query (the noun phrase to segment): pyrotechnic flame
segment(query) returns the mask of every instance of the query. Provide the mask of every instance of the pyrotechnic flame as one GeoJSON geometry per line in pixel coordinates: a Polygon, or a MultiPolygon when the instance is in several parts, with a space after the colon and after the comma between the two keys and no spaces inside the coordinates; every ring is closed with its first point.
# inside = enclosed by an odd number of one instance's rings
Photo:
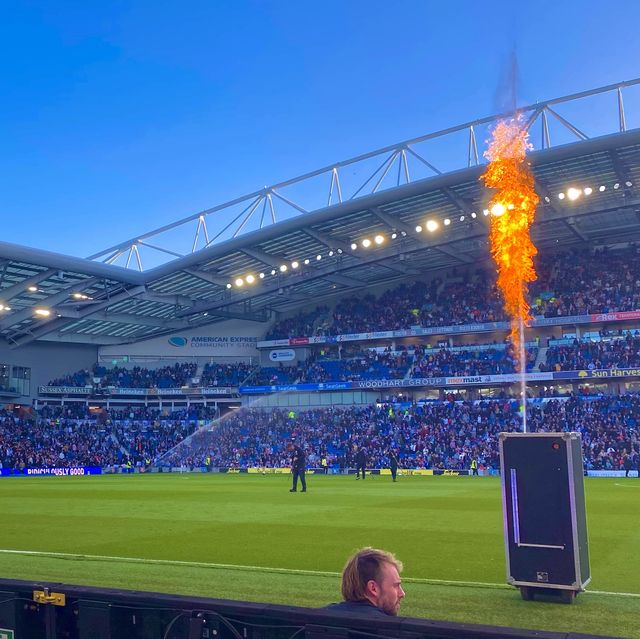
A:
{"type": "Polygon", "coordinates": [[[505,309],[511,319],[511,331],[510,338],[516,353],[520,352],[521,342],[520,324],[527,326],[531,320],[530,309],[527,299],[528,284],[537,278],[533,262],[537,250],[530,237],[530,229],[539,199],[535,191],[533,175],[526,160],[526,151],[532,148],[528,140],[528,134],[517,117],[511,120],[499,122],[493,131],[491,144],[485,155],[490,162],[482,178],[487,187],[496,191],[487,208],[492,212],[490,234],[491,252],[497,267],[498,276],[497,283],[504,297],[505,309]]]}

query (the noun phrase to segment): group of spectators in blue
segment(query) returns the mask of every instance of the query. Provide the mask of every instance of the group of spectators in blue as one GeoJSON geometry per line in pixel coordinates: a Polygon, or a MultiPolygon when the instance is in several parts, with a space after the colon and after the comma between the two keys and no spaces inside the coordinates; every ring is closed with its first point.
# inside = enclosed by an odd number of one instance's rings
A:
{"type": "Polygon", "coordinates": [[[255,366],[251,364],[241,362],[237,363],[205,363],[200,379],[200,385],[203,387],[214,387],[219,386],[236,387],[242,385],[245,380],[255,371],[255,366]]]}
{"type": "MultiPolygon", "coordinates": [[[[476,350],[471,346],[467,349],[461,350],[416,348],[414,358],[412,377],[417,378],[427,378],[443,376],[473,376],[507,374],[515,373],[519,370],[510,348],[503,347],[485,348],[480,348],[476,350]]],[[[526,352],[526,371],[531,372],[537,356],[537,348],[528,348],[526,352]]]]}
{"type": "MultiPolygon", "coordinates": [[[[199,432],[176,451],[165,463],[199,466],[208,462],[215,467],[285,467],[289,464],[288,442],[293,440],[305,448],[309,465],[320,466],[322,457],[327,459],[328,465],[337,470],[355,467],[354,456],[360,448],[366,449],[369,468],[388,467],[390,450],[396,451],[402,468],[467,469],[474,458],[482,468],[499,469],[498,433],[522,431],[522,417],[519,402],[512,400],[485,400],[473,402],[434,402],[401,406],[388,404],[318,409],[296,412],[290,409],[244,409],[224,419],[214,428],[199,432]]],[[[633,464],[640,462],[640,395],[626,395],[613,397],[552,399],[529,403],[527,409],[528,431],[576,431],[582,434],[585,465],[587,469],[623,470],[628,459],[633,464]]]]}
{"type": "MultiPolygon", "coordinates": [[[[89,465],[116,467],[126,465],[203,466],[244,468],[249,467],[283,467],[289,464],[288,442],[294,440],[305,448],[309,465],[320,465],[321,458],[326,458],[329,466],[337,470],[353,467],[355,455],[360,448],[366,448],[369,468],[388,466],[390,450],[396,451],[401,467],[459,469],[468,467],[473,458],[484,468],[498,469],[498,433],[522,430],[522,416],[518,400],[501,399],[470,402],[438,401],[415,404],[384,404],[338,408],[331,407],[298,412],[291,409],[241,409],[215,422],[216,409],[193,407],[169,413],[140,406],[92,412],[85,406],[43,408],[37,413],[19,415],[5,411],[0,411],[0,463],[6,468],[89,465]]],[[[585,464],[588,469],[618,470],[640,461],[640,395],[626,395],[529,401],[527,409],[529,431],[577,431],[582,435],[585,464]]]]}
{"type": "MultiPolygon", "coordinates": [[[[520,370],[510,346],[504,344],[433,348],[418,344],[407,347],[399,346],[393,352],[390,346],[384,350],[352,347],[343,349],[342,345],[313,350],[308,360],[299,364],[261,366],[245,363],[206,363],[198,383],[202,387],[221,386],[233,387],[377,379],[421,378],[510,374],[520,370]]],[[[629,334],[624,336],[581,340],[575,339],[572,343],[548,347],[537,369],[541,371],[556,371],[640,367],[640,335],[629,334]]],[[[188,385],[196,374],[197,364],[186,362],[156,369],[134,368],[96,369],[85,374],[91,377],[100,376],[100,386],[113,386],[127,388],[173,388],[188,385]]],[[[64,378],[50,382],[51,386],[85,384],[83,372],[79,371],[64,378]]],[[[526,351],[526,371],[532,372],[538,353],[538,348],[530,346],[526,351]]]]}
{"type": "MultiPolygon", "coordinates": [[[[317,334],[335,335],[375,331],[408,329],[413,326],[432,327],[502,321],[507,319],[503,308],[501,295],[495,285],[495,272],[478,268],[473,271],[454,271],[449,278],[401,285],[386,291],[378,297],[369,294],[359,297],[351,296],[339,301],[332,313],[320,307],[310,312],[278,322],[270,331],[266,339],[275,339],[306,336],[317,334]]],[[[538,260],[538,279],[530,286],[531,313],[547,317],[609,313],[640,309],[640,254],[635,244],[623,250],[598,249],[593,251],[572,251],[538,260]]]]}
{"type": "Polygon", "coordinates": [[[118,409],[91,411],[84,405],[78,404],[64,407],[44,407],[40,411],[21,415],[6,411],[0,411],[0,468],[21,469],[27,467],[101,466],[114,469],[124,467],[144,467],[149,465],[158,457],[175,446],[202,424],[210,421],[219,414],[212,408],[192,407],[171,412],[166,412],[141,406],[118,409]]]}
{"type": "Polygon", "coordinates": [[[627,335],[623,338],[616,338],[604,341],[580,340],[574,340],[572,344],[549,347],[546,354],[546,361],[540,364],[540,371],[583,370],[620,368],[633,368],[640,367],[640,336],[627,335]]]}
{"type": "Polygon", "coordinates": [[[190,385],[193,378],[197,371],[197,364],[193,362],[181,362],[157,368],[148,368],[136,366],[130,368],[114,366],[109,368],[98,364],[94,365],[92,370],[84,369],[47,382],[49,386],[68,386],[79,387],[92,386],[97,379],[95,385],[99,387],[142,388],[177,388],[190,385]]]}

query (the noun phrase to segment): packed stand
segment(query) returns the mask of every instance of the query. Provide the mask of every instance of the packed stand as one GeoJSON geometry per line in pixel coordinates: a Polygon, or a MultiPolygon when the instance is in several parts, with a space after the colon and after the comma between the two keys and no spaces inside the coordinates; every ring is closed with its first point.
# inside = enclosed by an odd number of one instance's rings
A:
{"type": "Polygon", "coordinates": [[[293,317],[279,321],[270,329],[265,338],[267,340],[285,339],[303,336],[311,336],[316,334],[315,325],[330,310],[325,306],[318,306],[312,311],[299,313],[293,317]]]}
{"type": "Polygon", "coordinates": [[[93,384],[93,379],[94,375],[92,371],[85,369],[83,369],[52,380],[48,382],[47,386],[81,387],[89,386],[93,384]]]}
{"type": "Polygon", "coordinates": [[[190,385],[197,371],[197,363],[183,362],[168,366],[152,369],[136,366],[131,368],[119,367],[109,368],[96,364],[91,371],[87,370],[82,370],[48,382],[48,386],[69,386],[82,387],[93,384],[94,379],[99,379],[98,387],[143,388],[176,388],[190,385]]]}
{"type": "MultiPolygon", "coordinates": [[[[454,270],[449,278],[401,285],[386,291],[377,297],[369,293],[361,297],[347,297],[337,303],[328,326],[321,323],[312,330],[313,323],[306,321],[307,316],[317,318],[320,314],[303,314],[278,323],[266,339],[323,334],[337,335],[387,330],[402,330],[417,326],[425,327],[459,325],[494,322],[508,320],[503,308],[502,296],[495,285],[495,270],[482,268],[471,272],[454,270]]],[[[640,309],[640,254],[635,244],[623,250],[598,249],[592,252],[574,251],[552,255],[535,263],[539,278],[529,286],[532,315],[548,317],[608,313],[640,309]]]]}
{"type": "Polygon", "coordinates": [[[83,405],[60,407],[45,407],[38,413],[20,415],[0,410],[0,467],[16,470],[31,467],[51,467],[96,466],[116,468],[137,466],[142,467],[149,466],[155,458],[163,454],[178,444],[206,421],[211,421],[218,414],[216,410],[204,407],[192,407],[168,413],[144,407],[129,407],[107,411],[90,411],[83,405]]]}
{"type": "Polygon", "coordinates": [[[625,338],[608,341],[584,341],[576,340],[570,345],[550,346],[546,353],[546,362],[539,365],[540,371],[552,371],[585,370],[619,368],[629,368],[640,367],[640,337],[629,335],[625,338]]]}
{"type": "Polygon", "coordinates": [[[314,359],[306,365],[300,377],[301,382],[319,383],[329,381],[343,381],[377,379],[401,379],[405,377],[411,365],[413,357],[407,350],[399,353],[394,353],[389,350],[380,353],[372,349],[363,351],[358,357],[343,359],[314,359]]]}
{"type": "MultiPolygon", "coordinates": [[[[510,349],[504,348],[475,349],[471,348],[462,350],[416,348],[412,373],[412,378],[425,378],[455,376],[472,376],[510,374],[519,371],[519,367],[510,349]]],[[[527,348],[526,353],[526,371],[530,372],[533,368],[537,355],[537,348],[527,348]]]]}
{"type": "Polygon", "coordinates": [[[218,386],[229,387],[236,387],[242,384],[256,369],[254,365],[243,363],[231,363],[227,364],[207,363],[204,367],[200,379],[201,386],[206,387],[214,387],[218,386]]]}
{"type": "MultiPolygon", "coordinates": [[[[519,401],[503,399],[472,402],[437,402],[399,407],[388,404],[360,407],[317,409],[299,412],[288,409],[244,409],[224,420],[215,428],[199,432],[179,449],[178,455],[164,459],[167,464],[203,465],[208,461],[213,467],[282,467],[290,465],[287,443],[294,440],[304,446],[310,466],[318,465],[324,456],[332,468],[339,470],[355,466],[354,457],[360,446],[366,449],[369,468],[388,467],[390,450],[397,451],[402,468],[467,469],[474,458],[482,468],[499,469],[498,436],[500,432],[520,431],[522,427],[519,401]]],[[[627,460],[640,463],[640,395],[610,397],[554,399],[528,403],[528,428],[532,431],[576,431],[582,434],[586,469],[623,470],[627,460]]]]}

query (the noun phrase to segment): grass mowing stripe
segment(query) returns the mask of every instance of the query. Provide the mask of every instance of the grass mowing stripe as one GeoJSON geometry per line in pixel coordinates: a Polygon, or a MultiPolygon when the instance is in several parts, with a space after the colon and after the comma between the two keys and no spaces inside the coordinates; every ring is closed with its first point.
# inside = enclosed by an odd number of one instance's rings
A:
{"type": "MultiPolygon", "coordinates": [[[[287,574],[294,574],[337,578],[342,575],[336,572],[256,566],[174,560],[96,555],[28,550],[0,549],[0,553],[27,556],[38,556],[56,559],[132,563],[138,563],[158,565],[186,566],[216,569],[287,574]]],[[[403,577],[403,581],[410,583],[415,583],[502,589],[512,590],[512,586],[498,583],[418,578],[403,577]]],[[[585,591],[585,594],[595,594],[609,596],[619,596],[635,598],[640,598],[640,594],[636,593],[594,591],[585,591]]]]}

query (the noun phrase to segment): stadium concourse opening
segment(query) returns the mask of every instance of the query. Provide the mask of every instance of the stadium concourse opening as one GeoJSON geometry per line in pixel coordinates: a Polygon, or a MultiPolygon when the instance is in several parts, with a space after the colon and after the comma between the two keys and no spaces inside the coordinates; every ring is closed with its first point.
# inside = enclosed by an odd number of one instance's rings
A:
{"type": "MultiPolygon", "coordinates": [[[[544,145],[527,156],[539,203],[530,231],[537,248],[535,282],[521,273],[518,282],[530,282],[519,348],[513,348],[513,317],[505,309],[487,243],[490,219],[508,220],[483,187],[475,129],[495,123],[495,117],[460,127],[469,137],[469,161],[464,170],[411,179],[409,164],[423,138],[384,150],[381,168],[349,199],[343,196],[339,169],[362,158],[331,166],[330,203],[261,229],[213,242],[206,231],[211,211],[175,224],[198,223],[192,252],[144,272],[140,253],[155,231],[86,261],[1,243],[0,366],[0,504],[1,637],[272,637],[394,636],[523,637],[586,634],[638,637],[637,495],[640,488],[640,206],[635,185],[640,179],[640,133],[626,130],[621,94],[636,81],[595,91],[616,96],[619,131],[590,139],[561,115],[556,120],[578,140],[552,148],[548,120],[571,96],[526,109],[528,131],[539,125],[544,145]],[[506,583],[502,535],[499,434],[521,432],[524,418],[531,434],[567,433],[584,466],[586,509],[592,541],[590,587],[572,608],[525,602],[506,583]],[[369,546],[390,550],[404,561],[402,615],[423,619],[366,620],[315,609],[340,599],[340,570],[355,549],[369,546]],[[307,489],[292,495],[292,467],[307,489]],[[393,166],[404,179],[385,183],[393,166]]],[[[239,220],[270,210],[289,182],[251,196],[239,220]]]]}

